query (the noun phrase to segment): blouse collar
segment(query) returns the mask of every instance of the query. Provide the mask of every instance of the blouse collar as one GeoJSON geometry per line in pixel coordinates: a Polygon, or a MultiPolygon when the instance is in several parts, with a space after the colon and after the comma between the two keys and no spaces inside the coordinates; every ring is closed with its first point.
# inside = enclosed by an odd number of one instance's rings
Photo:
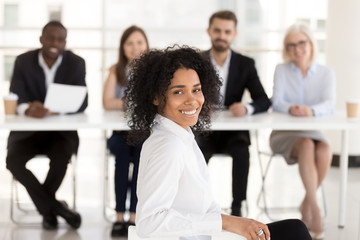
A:
{"type": "Polygon", "coordinates": [[[189,127],[186,129],[185,129],[173,121],[159,114],[156,114],[155,119],[154,118],[155,125],[158,124],[166,129],[170,131],[181,138],[184,142],[188,142],[191,138],[192,141],[194,139],[194,135],[190,127],[189,127]]]}
{"type": "Polygon", "coordinates": [[[60,64],[61,64],[63,57],[63,55],[62,54],[58,56],[57,60],[55,62],[51,68],[49,68],[49,67],[46,63],[44,58],[42,54],[42,52],[40,49],[38,56],[38,62],[41,67],[51,70],[49,69],[57,69],[60,64]]]}
{"type": "MultiPolygon", "coordinates": [[[[315,73],[317,68],[317,64],[314,62],[312,62],[308,70],[308,73],[313,74],[315,73]]],[[[299,68],[298,68],[293,61],[292,63],[291,61],[290,66],[293,71],[297,71],[301,72],[299,68]]]]}

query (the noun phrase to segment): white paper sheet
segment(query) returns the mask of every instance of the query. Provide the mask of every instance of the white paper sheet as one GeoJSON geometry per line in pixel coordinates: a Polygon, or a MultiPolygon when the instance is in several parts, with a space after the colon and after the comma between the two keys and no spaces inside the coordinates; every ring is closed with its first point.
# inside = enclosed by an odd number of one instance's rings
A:
{"type": "Polygon", "coordinates": [[[81,106],[85,98],[87,90],[85,86],[77,86],[61,84],[53,83],[49,85],[47,90],[47,94],[45,99],[44,106],[49,109],[50,112],[59,113],[73,113],[77,111],[81,106]]]}

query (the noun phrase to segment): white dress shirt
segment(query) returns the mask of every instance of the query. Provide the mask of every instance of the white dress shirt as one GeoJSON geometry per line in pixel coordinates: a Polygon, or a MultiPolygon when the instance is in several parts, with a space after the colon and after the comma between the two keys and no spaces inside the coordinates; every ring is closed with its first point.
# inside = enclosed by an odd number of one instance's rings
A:
{"type": "Polygon", "coordinates": [[[57,59],[54,63],[50,69],[49,67],[45,61],[44,57],[43,59],[42,51],[40,51],[39,54],[39,64],[42,68],[44,72],[45,76],[46,89],[49,85],[54,82],[56,72],[62,61],[63,56],[61,55],[59,55],[57,59]]]}
{"type": "MultiPolygon", "coordinates": [[[[45,78],[45,82],[46,90],[50,84],[54,82],[55,78],[56,72],[62,61],[63,56],[61,55],[59,55],[57,59],[51,68],[49,68],[44,59],[42,53],[42,51],[39,51],[39,56],[38,54],[39,61],[38,59],[39,64],[42,68],[44,72],[45,78]]],[[[26,110],[29,108],[29,104],[27,103],[21,103],[23,104],[19,104],[17,108],[17,111],[19,115],[24,115],[26,110]]]]}
{"type": "Polygon", "coordinates": [[[210,236],[205,235],[222,232],[221,209],[213,198],[209,181],[207,165],[190,128],[186,130],[174,122],[160,115],[156,115],[155,122],[150,137],[144,142],[141,153],[138,176],[137,189],[138,202],[136,212],[136,227],[138,235],[142,237],[163,236],[185,236],[180,239],[203,240],[209,240],[210,236]]]}
{"type": "Polygon", "coordinates": [[[210,50],[210,58],[211,62],[218,74],[222,83],[222,85],[220,91],[221,96],[223,96],[223,102],[225,96],[227,81],[229,72],[231,55],[231,51],[229,48],[228,52],[229,52],[227,57],[223,65],[221,66],[217,64],[210,50]]]}
{"type": "Polygon", "coordinates": [[[335,86],[336,88],[335,75],[333,70],[325,66],[316,63],[312,63],[305,78],[303,78],[301,71],[294,63],[287,63],[285,64],[279,64],[276,68],[274,76],[274,81],[272,103],[273,110],[281,112],[288,113],[292,104],[306,105],[312,108],[315,116],[329,115],[335,113],[336,95],[335,86]]]}

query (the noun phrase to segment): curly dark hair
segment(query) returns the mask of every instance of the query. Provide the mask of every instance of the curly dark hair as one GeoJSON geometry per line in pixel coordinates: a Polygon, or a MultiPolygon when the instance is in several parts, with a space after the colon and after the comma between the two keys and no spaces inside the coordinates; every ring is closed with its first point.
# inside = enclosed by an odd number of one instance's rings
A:
{"type": "Polygon", "coordinates": [[[211,113],[219,107],[221,81],[210,61],[203,57],[198,50],[187,46],[181,46],[175,45],[164,50],[153,50],[143,55],[138,59],[134,60],[131,65],[131,71],[127,90],[126,91],[126,115],[128,119],[128,125],[131,129],[128,141],[133,144],[140,142],[149,137],[154,121],[155,116],[159,111],[161,112],[166,103],[166,99],[165,94],[176,71],[182,68],[195,70],[199,77],[205,101],[200,112],[198,122],[191,128],[196,132],[210,128],[211,113]],[[153,103],[155,96],[162,96],[165,102],[159,109],[153,103]]]}

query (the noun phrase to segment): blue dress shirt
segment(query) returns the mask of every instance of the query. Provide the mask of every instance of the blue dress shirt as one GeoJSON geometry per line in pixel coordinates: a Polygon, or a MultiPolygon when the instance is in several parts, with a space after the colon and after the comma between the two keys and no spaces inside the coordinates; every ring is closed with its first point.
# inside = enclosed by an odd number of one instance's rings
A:
{"type": "Polygon", "coordinates": [[[303,77],[300,69],[292,62],[277,65],[274,76],[274,81],[272,103],[273,110],[281,112],[288,113],[290,108],[293,104],[306,105],[312,108],[315,116],[330,115],[334,113],[336,101],[336,94],[335,89],[336,85],[335,74],[333,70],[328,67],[316,63],[312,63],[305,78],[303,77]]]}

